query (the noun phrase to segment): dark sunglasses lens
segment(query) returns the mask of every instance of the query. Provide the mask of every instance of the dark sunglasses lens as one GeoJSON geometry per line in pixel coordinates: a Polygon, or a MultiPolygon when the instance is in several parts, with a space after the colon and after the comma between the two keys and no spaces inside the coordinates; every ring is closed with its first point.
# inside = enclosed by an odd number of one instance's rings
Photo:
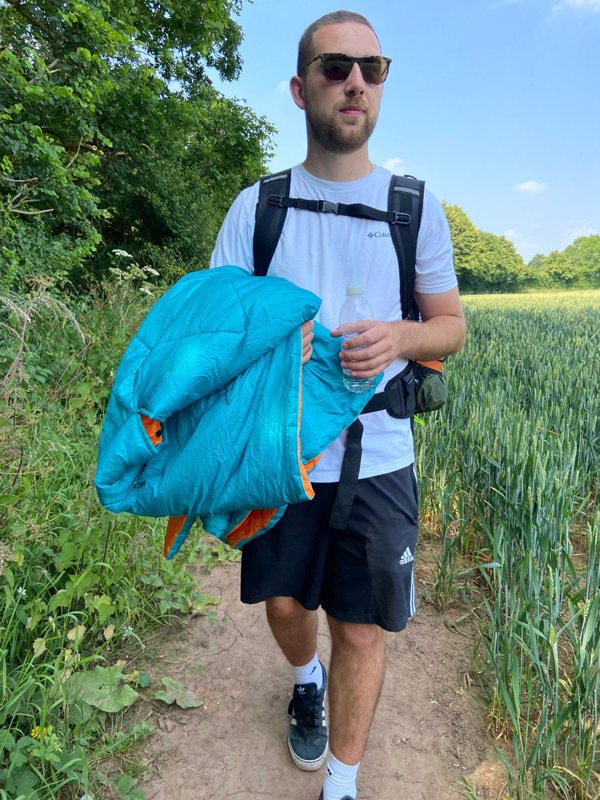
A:
{"type": "Polygon", "coordinates": [[[371,59],[363,61],[360,65],[363,78],[367,83],[378,85],[382,83],[385,79],[387,71],[387,64],[383,58],[375,57],[371,60],[371,59]]]}
{"type": "Polygon", "coordinates": [[[348,78],[355,63],[359,63],[363,79],[368,83],[378,85],[382,83],[387,76],[388,65],[385,59],[379,56],[369,57],[360,60],[356,60],[349,57],[339,56],[322,56],[322,71],[325,78],[330,81],[335,82],[343,82],[348,78]]]}
{"type": "Polygon", "coordinates": [[[339,57],[322,57],[322,69],[324,77],[328,80],[334,82],[342,82],[347,79],[353,67],[353,63],[351,59],[346,59],[339,57]]]}

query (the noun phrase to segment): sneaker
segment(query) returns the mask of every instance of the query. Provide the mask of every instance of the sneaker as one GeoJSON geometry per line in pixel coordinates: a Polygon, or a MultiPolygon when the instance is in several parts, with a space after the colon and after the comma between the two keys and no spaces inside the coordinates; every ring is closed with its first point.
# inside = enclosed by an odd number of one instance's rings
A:
{"type": "MultiPolygon", "coordinates": [[[[357,800],[357,798],[353,798],[347,795],[343,797],[342,800],[357,800]]],[[[323,800],[323,790],[322,790],[319,796],[319,799],[317,800],[323,800]]]]}
{"type": "Polygon", "coordinates": [[[315,683],[301,684],[294,684],[293,695],[289,705],[288,712],[292,718],[289,726],[288,745],[292,759],[298,768],[305,771],[316,771],[324,764],[328,750],[328,739],[324,703],[327,680],[326,670],[323,664],[319,662],[323,670],[323,685],[318,691],[315,683]]]}

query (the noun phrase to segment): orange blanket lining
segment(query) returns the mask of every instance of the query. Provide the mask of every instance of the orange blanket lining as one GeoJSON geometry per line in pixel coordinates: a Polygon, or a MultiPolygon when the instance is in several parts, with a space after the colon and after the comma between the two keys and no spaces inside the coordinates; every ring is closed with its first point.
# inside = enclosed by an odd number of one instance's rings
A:
{"type": "Polygon", "coordinates": [[[265,527],[277,513],[278,509],[257,509],[249,512],[245,518],[234,528],[230,532],[226,537],[226,542],[234,549],[238,543],[244,539],[249,539],[265,527]]]}
{"type": "Polygon", "coordinates": [[[163,551],[164,558],[168,558],[171,549],[188,516],[184,515],[182,516],[171,516],[168,520],[167,529],[164,540],[163,551]]]}
{"type": "Polygon", "coordinates": [[[145,430],[152,443],[155,447],[162,443],[162,423],[149,417],[144,414],[140,414],[141,420],[145,430]]]}

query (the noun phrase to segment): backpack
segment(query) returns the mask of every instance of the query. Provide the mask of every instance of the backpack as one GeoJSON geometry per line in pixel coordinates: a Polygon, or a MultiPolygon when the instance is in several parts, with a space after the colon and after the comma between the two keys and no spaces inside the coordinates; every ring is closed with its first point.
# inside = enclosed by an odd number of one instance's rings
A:
{"type": "Polygon", "coordinates": [[[410,176],[392,175],[388,193],[388,209],[384,211],[361,204],[332,203],[325,200],[310,200],[289,197],[291,170],[289,169],[261,178],[259,186],[259,195],[256,210],[253,244],[254,274],[262,276],[266,275],[284,226],[288,208],[292,208],[388,222],[393,243],[397,256],[400,274],[400,294],[402,319],[419,320],[419,312],[413,297],[417,239],[422,214],[424,182],[410,176]]]}
{"type": "MultiPolygon", "coordinates": [[[[419,320],[420,316],[414,297],[414,287],[417,239],[422,213],[425,182],[410,176],[391,175],[388,193],[388,209],[384,211],[362,204],[333,203],[326,200],[311,200],[290,197],[291,168],[262,178],[259,185],[259,195],[256,208],[253,244],[254,275],[266,275],[284,226],[288,208],[292,208],[383,221],[388,223],[398,262],[400,277],[400,300],[402,319],[419,320]]],[[[410,379],[410,386],[402,388],[399,396],[392,398],[398,387],[392,387],[385,397],[374,397],[365,411],[387,409],[390,414],[399,418],[412,416],[414,412],[423,413],[441,408],[447,400],[447,388],[443,375],[441,361],[410,362],[404,381],[410,379]]]]}
{"type": "MultiPolygon", "coordinates": [[[[266,275],[284,226],[288,208],[355,217],[387,222],[397,257],[400,276],[400,300],[402,319],[419,321],[420,317],[414,294],[417,239],[422,213],[424,190],[424,182],[410,176],[392,175],[389,186],[387,211],[360,204],[348,204],[289,197],[292,170],[288,169],[262,178],[259,185],[259,195],[256,208],[253,244],[254,275],[260,276],[266,275]]],[[[390,380],[383,391],[373,395],[361,413],[385,410],[394,417],[412,419],[415,411],[420,412],[435,410],[444,404],[447,392],[440,362],[411,362],[403,371],[390,380]]],[[[339,486],[329,523],[333,528],[346,529],[360,468],[362,424],[357,418],[348,429],[345,453],[342,465],[339,486]]]]}

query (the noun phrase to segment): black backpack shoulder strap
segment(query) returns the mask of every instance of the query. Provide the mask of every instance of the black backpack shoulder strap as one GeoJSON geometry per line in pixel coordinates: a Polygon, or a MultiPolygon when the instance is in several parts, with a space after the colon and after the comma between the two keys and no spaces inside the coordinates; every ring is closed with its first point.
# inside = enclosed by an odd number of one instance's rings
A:
{"type": "Polygon", "coordinates": [[[390,181],[388,200],[388,211],[398,212],[409,215],[409,224],[390,224],[389,226],[398,261],[400,273],[400,293],[402,318],[418,320],[419,316],[418,308],[414,299],[414,290],[417,238],[421,220],[425,183],[411,176],[403,176],[393,175],[390,181]]]}
{"type": "Polygon", "coordinates": [[[262,178],[259,185],[259,195],[256,208],[253,247],[254,275],[261,276],[266,275],[278,242],[282,232],[288,208],[282,205],[267,204],[268,195],[277,195],[283,197],[289,196],[291,168],[262,178]]]}

